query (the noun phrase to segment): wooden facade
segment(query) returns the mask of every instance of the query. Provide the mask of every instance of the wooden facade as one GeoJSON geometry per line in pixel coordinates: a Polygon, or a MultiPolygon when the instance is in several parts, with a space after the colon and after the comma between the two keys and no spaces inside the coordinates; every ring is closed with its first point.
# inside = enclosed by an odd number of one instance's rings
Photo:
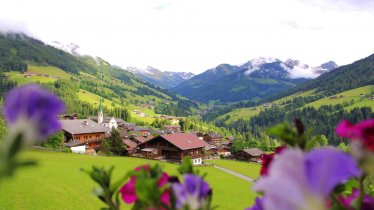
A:
{"type": "Polygon", "coordinates": [[[223,140],[223,137],[221,135],[217,134],[205,134],[203,138],[205,142],[206,142],[211,145],[217,146],[222,144],[223,140]]]}
{"type": "Polygon", "coordinates": [[[71,146],[86,145],[88,149],[98,149],[100,146],[101,140],[106,137],[107,129],[103,126],[102,126],[91,120],[61,120],[62,128],[64,135],[65,146],[71,146]]]}
{"type": "Polygon", "coordinates": [[[234,155],[237,160],[252,162],[261,162],[262,156],[264,153],[264,152],[256,148],[251,148],[253,149],[244,149],[237,152],[234,155]]]}
{"type": "Polygon", "coordinates": [[[203,148],[196,148],[184,150],[179,149],[179,148],[162,138],[157,138],[156,136],[156,139],[151,141],[146,142],[140,146],[142,147],[140,148],[152,148],[157,149],[157,156],[160,157],[164,157],[165,159],[174,160],[178,162],[180,162],[184,157],[188,156],[194,159],[195,158],[201,158],[203,155],[203,148]]]}

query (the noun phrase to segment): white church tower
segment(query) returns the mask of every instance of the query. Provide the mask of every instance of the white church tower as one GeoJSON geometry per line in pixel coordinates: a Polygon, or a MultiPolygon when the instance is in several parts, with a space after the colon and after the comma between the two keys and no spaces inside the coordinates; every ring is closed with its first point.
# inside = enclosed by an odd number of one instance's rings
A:
{"type": "Polygon", "coordinates": [[[100,98],[100,103],[98,113],[98,120],[97,121],[99,125],[100,123],[100,126],[103,122],[103,116],[102,107],[101,100],[100,98]]]}

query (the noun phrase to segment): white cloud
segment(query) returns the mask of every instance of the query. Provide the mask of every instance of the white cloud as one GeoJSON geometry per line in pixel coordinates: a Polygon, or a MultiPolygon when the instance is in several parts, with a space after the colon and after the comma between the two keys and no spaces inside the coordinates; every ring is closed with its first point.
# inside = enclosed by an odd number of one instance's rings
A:
{"type": "MultiPolygon", "coordinates": [[[[374,34],[374,12],[358,5],[352,0],[347,0],[337,6],[330,0],[325,3],[321,0],[291,0],[287,1],[271,0],[254,1],[240,0],[209,0],[167,1],[141,0],[131,1],[123,0],[101,1],[97,0],[89,1],[58,0],[53,2],[45,0],[30,1],[24,0],[1,1],[0,15],[0,30],[6,25],[5,20],[18,30],[25,31],[47,42],[58,40],[65,43],[78,43],[82,52],[99,56],[116,65],[145,67],[149,65],[165,70],[201,72],[222,63],[240,63],[261,55],[283,59],[296,57],[313,66],[317,66],[328,60],[334,60],[340,64],[347,64],[373,53],[374,45],[372,41],[374,34]]],[[[360,0],[367,6],[371,2],[360,0]]]]}

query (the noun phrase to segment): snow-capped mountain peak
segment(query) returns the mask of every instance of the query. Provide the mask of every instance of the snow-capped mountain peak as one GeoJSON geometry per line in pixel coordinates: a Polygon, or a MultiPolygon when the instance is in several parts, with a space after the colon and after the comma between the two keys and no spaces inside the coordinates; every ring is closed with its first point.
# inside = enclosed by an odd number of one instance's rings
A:
{"type": "Polygon", "coordinates": [[[196,75],[190,72],[182,72],[162,71],[160,70],[151,66],[147,66],[146,68],[128,67],[127,66],[126,70],[134,74],[148,82],[149,82],[160,87],[167,88],[175,87],[176,86],[183,82],[191,78],[196,75]]]}
{"type": "Polygon", "coordinates": [[[273,70],[277,69],[279,75],[280,71],[286,72],[280,75],[285,75],[289,78],[293,79],[302,78],[315,78],[322,74],[327,72],[339,66],[335,62],[331,61],[325,63],[320,66],[316,67],[312,67],[309,65],[301,62],[301,61],[293,59],[288,59],[282,62],[280,59],[274,58],[259,57],[251,60],[241,66],[241,69],[245,69],[244,75],[248,75],[256,73],[257,75],[261,74],[265,76],[268,74],[270,75],[273,70]]]}

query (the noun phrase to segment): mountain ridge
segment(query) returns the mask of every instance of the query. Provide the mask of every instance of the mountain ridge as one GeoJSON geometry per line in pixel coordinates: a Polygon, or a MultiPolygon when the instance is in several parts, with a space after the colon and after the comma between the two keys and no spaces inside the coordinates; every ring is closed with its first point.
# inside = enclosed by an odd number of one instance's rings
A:
{"type": "Polygon", "coordinates": [[[145,68],[129,67],[125,68],[125,70],[130,72],[150,83],[165,89],[169,89],[174,87],[195,76],[196,75],[190,72],[178,72],[166,71],[162,71],[156,68],[149,66],[145,68]]]}
{"type": "Polygon", "coordinates": [[[296,60],[289,59],[284,62],[276,58],[259,57],[248,61],[240,66],[225,64],[218,65],[217,67],[210,69],[184,82],[171,90],[193,100],[205,102],[212,100],[216,100],[224,102],[233,102],[243,100],[256,100],[264,98],[268,96],[295,86],[304,82],[311,78],[314,78],[329,71],[338,66],[332,60],[317,67],[311,67],[296,60]]]}

